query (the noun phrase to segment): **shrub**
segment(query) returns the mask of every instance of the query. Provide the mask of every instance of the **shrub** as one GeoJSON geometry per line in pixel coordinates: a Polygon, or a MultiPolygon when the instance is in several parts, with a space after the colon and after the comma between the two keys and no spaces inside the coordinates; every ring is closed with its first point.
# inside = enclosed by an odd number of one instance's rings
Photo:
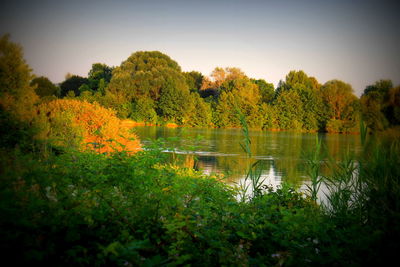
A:
{"type": "Polygon", "coordinates": [[[123,126],[121,120],[117,118],[114,111],[105,108],[96,103],[92,104],[84,101],[69,99],[61,99],[41,104],[37,109],[37,116],[36,121],[40,126],[41,130],[37,137],[39,139],[48,141],[55,146],[70,147],[74,147],[81,150],[88,148],[93,149],[100,153],[125,150],[131,153],[133,153],[140,149],[140,143],[136,135],[130,132],[128,128],[123,126]]]}

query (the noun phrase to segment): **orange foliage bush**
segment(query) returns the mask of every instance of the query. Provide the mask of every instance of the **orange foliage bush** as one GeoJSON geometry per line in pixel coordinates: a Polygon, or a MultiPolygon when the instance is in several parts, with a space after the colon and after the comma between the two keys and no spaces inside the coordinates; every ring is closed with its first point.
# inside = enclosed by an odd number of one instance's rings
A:
{"type": "Polygon", "coordinates": [[[130,132],[130,128],[123,125],[122,121],[115,116],[115,111],[103,107],[96,103],[87,103],[89,102],[70,99],[59,99],[50,102],[41,104],[38,108],[37,113],[38,124],[41,129],[38,139],[46,140],[50,140],[53,144],[63,146],[75,146],[81,150],[88,149],[92,149],[100,153],[125,150],[130,153],[134,153],[141,149],[140,141],[134,133],[130,132]]]}

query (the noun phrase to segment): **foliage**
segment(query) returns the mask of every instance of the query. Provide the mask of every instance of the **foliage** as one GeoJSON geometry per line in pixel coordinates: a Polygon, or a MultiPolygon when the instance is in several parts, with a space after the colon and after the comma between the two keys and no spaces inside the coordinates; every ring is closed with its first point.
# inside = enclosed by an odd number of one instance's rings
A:
{"type": "Polygon", "coordinates": [[[54,84],[46,77],[41,76],[41,77],[34,78],[30,83],[31,86],[36,86],[35,90],[36,94],[40,97],[53,96],[59,96],[60,94],[60,89],[54,84]]]}
{"type": "Polygon", "coordinates": [[[188,89],[178,64],[167,56],[157,51],[151,52],[138,52],[134,53],[118,67],[114,69],[113,76],[107,89],[107,90],[115,94],[121,94],[129,101],[136,100],[147,97],[157,101],[160,98],[162,90],[169,81],[173,87],[178,86],[178,89],[188,89]]]}
{"type": "Polygon", "coordinates": [[[280,94],[277,99],[275,103],[275,107],[278,112],[278,124],[280,129],[295,129],[299,130],[302,128],[302,124],[303,108],[302,104],[301,99],[297,92],[292,90],[293,91],[285,91],[280,94]]]}
{"type": "MultiPolygon", "coordinates": [[[[133,116],[151,121],[161,118],[195,126],[208,125],[211,117],[217,126],[242,126],[244,135],[243,148],[251,159],[252,153],[248,127],[253,127],[314,130],[316,123],[341,132],[351,129],[357,121],[358,101],[348,84],[334,79],[320,88],[318,81],[302,72],[291,71],[278,87],[273,102],[269,103],[271,88],[265,91],[265,83],[249,79],[237,68],[216,68],[209,79],[204,77],[201,88],[198,73],[182,74],[177,63],[159,52],[137,52],[112,73],[110,83],[104,93],[100,89],[110,76],[110,69],[103,65],[94,65],[88,79],[80,77],[68,77],[62,94],[66,99],[43,102],[35,107],[38,98],[31,83],[32,75],[22,56],[22,49],[5,36],[0,39],[0,212],[0,251],[3,261],[19,265],[44,265],[145,266],[168,265],[223,266],[349,266],[383,265],[396,261],[400,236],[400,147],[397,141],[393,142],[367,135],[365,126],[361,130],[363,150],[359,157],[347,153],[347,160],[338,163],[333,160],[329,165],[332,175],[320,177],[320,143],[319,139],[308,163],[311,184],[308,197],[285,182],[275,190],[262,184],[258,163],[249,162],[247,180],[242,189],[229,186],[214,177],[206,176],[189,168],[180,168],[167,162],[161,140],[141,151],[135,135],[124,128],[114,111],[102,107],[94,101],[116,109],[121,116],[133,116]],[[322,182],[328,187],[327,202],[319,205],[316,197],[322,182]],[[61,147],[57,151],[36,150],[35,138],[41,140],[45,147],[61,147]],[[201,92],[205,87],[216,93],[204,100],[195,89],[201,92]],[[246,201],[236,201],[240,191],[246,201]],[[74,98],[81,93],[80,99],[89,99],[93,104],[74,98]],[[245,195],[251,186],[252,196],[245,195]],[[322,98],[325,108],[318,104],[322,98]]],[[[393,126],[399,123],[399,87],[393,88],[390,83],[382,81],[365,91],[361,105],[372,106],[393,126]]],[[[367,127],[379,129],[374,118],[366,116],[367,127]]]]}
{"type": "Polygon", "coordinates": [[[256,84],[259,88],[260,96],[261,94],[261,101],[265,103],[270,103],[273,101],[275,92],[274,91],[274,87],[272,83],[269,83],[262,79],[257,79],[259,80],[253,79],[251,79],[252,82],[256,84]]]}
{"type": "Polygon", "coordinates": [[[158,117],[160,122],[171,121],[181,124],[187,121],[189,106],[189,101],[190,96],[188,84],[195,86],[197,78],[195,73],[184,75],[181,71],[180,66],[168,56],[157,51],[151,52],[137,52],[132,55],[118,67],[114,69],[112,78],[106,90],[106,95],[107,101],[102,102],[107,106],[116,109],[120,117],[125,117],[138,118],[141,109],[144,108],[149,112],[144,116],[153,121],[158,117]],[[139,102],[145,102],[147,106],[142,106],[139,102]],[[131,107],[130,112],[124,107],[131,107]],[[151,107],[147,103],[155,104],[151,107]],[[154,115],[152,109],[156,112],[156,117],[154,115]]]}
{"type": "Polygon", "coordinates": [[[22,48],[18,45],[10,41],[10,35],[5,35],[0,38],[0,105],[5,111],[9,112],[18,119],[28,121],[32,119],[34,110],[33,106],[38,101],[38,97],[35,92],[34,87],[29,84],[32,78],[31,70],[23,58],[22,48]]]}
{"type": "Polygon", "coordinates": [[[363,94],[361,98],[361,106],[363,117],[368,127],[374,132],[381,131],[393,126],[400,125],[400,100],[399,102],[400,96],[400,91],[399,87],[394,88],[391,80],[378,80],[374,85],[370,85],[366,87],[363,94]]]}
{"type": "Polygon", "coordinates": [[[188,116],[184,125],[203,127],[207,126],[211,126],[212,114],[212,112],[211,105],[203,100],[198,93],[192,93],[191,92],[189,100],[188,98],[189,103],[187,112],[188,116]]]}
{"type": "MultiPolygon", "coordinates": [[[[250,78],[237,67],[216,67],[208,77],[196,71],[182,72],[180,66],[168,56],[158,51],[142,51],[134,53],[118,67],[114,68],[101,63],[94,63],[86,78],[74,75],[67,75],[66,80],[60,84],[60,95],[69,99],[77,98],[92,103],[96,102],[103,106],[115,110],[119,118],[128,118],[146,123],[159,124],[174,123],[180,125],[199,127],[240,127],[234,106],[237,106],[244,115],[249,127],[259,129],[292,130],[314,132],[356,133],[361,116],[372,132],[382,131],[400,124],[399,87],[393,87],[391,80],[381,80],[372,85],[367,86],[361,99],[356,98],[351,85],[339,80],[331,80],[320,86],[318,81],[301,70],[297,71],[293,70],[286,75],[285,80],[281,80],[275,91],[273,85],[264,80],[250,78]]],[[[17,112],[28,121],[33,117],[33,108],[23,108],[32,106],[38,101],[29,84],[37,86],[36,91],[42,97],[41,102],[48,102],[55,99],[58,94],[55,86],[43,76],[32,80],[29,68],[23,60],[21,48],[9,42],[9,36],[2,37],[3,49],[8,56],[2,62],[2,90],[6,90],[0,99],[3,107],[10,112],[17,112]],[[19,69],[17,73],[9,73],[14,69],[19,69]],[[11,81],[22,81],[17,85],[11,81]]]]}
{"type": "Polygon", "coordinates": [[[0,105],[0,147],[10,149],[19,147],[24,150],[32,151],[32,141],[35,134],[37,130],[28,123],[22,121],[17,117],[11,113],[6,111],[0,105]]]}
{"type": "Polygon", "coordinates": [[[168,78],[163,88],[162,89],[158,104],[158,109],[159,114],[167,120],[171,121],[175,120],[177,123],[182,124],[186,122],[187,116],[188,104],[191,102],[188,102],[189,96],[190,94],[186,87],[181,87],[181,90],[174,85],[175,82],[171,79],[168,78]]]}
{"type": "Polygon", "coordinates": [[[190,71],[192,72],[185,72],[183,73],[185,77],[187,85],[188,85],[190,91],[193,92],[198,92],[201,88],[203,81],[203,76],[200,72],[194,71],[190,71]]]}
{"type": "MultiPolygon", "coordinates": [[[[112,153],[106,156],[98,153],[72,151],[56,156],[22,152],[3,147],[0,151],[0,213],[1,252],[4,261],[12,260],[15,264],[76,265],[111,265],[124,266],[161,265],[232,266],[243,265],[266,266],[328,266],[380,264],[393,260],[396,254],[400,229],[398,223],[400,196],[398,179],[399,147],[395,144],[388,146],[371,146],[373,142],[365,142],[365,151],[358,165],[349,155],[349,160],[331,167],[336,171],[328,178],[332,192],[329,205],[320,207],[315,201],[315,197],[306,197],[285,182],[278,189],[255,187],[260,189],[248,201],[240,202],[236,200],[237,190],[211,177],[206,176],[187,168],[180,168],[167,163],[162,141],[158,141],[131,157],[125,151],[112,153]],[[359,175],[353,176],[356,169],[359,175]]],[[[310,175],[318,178],[318,148],[313,155],[310,175]]],[[[244,149],[251,154],[250,143],[243,114],[241,119],[245,136],[244,149]]]]}
{"type": "Polygon", "coordinates": [[[153,100],[149,98],[145,98],[141,100],[133,102],[132,112],[130,116],[133,120],[141,122],[152,123],[156,123],[158,119],[158,117],[155,108],[156,108],[155,104],[153,100]]]}
{"type": "Polygon", "coordinates": [[[328,107],[331,119],[341,120],[345,119],[343,116],[344,111],[348,105],[350,105],[352,101],[354,101],[355,96],[353,95],[353,91],[352,86],[348,84],[338,80],[332,80],[327,82],[323,85],[321,89],[324,101],[328,107]]]}
{"type": "Polygon", "coordinates": [[[60,84],[60,88],[61,92],[60,91],[61,97],[63,97],[68,96],[69,92],[73,92],[74,94],[74,96],[79,96],[81,92],[80,90],[81,86],[88,83],[88,79],[77,75],[72,75],[68,77],[60,84]]]}
{"type": "Polygon", "coordinates": [[[219,85],[218,89],[221,93],[218,98],[218,102],[215,111],[215,122],[218,127],[237,127],[241,125],[236,115],[236,106],[243,113],[252,128],[261,128],[262,120],[261,116],[258,111],[258,104],[260,103],[261,95],[258,86],[247,77],[237,68],[226,68],[226,70],[216,68],[213,73],[215,81],[214,84],[219,85]]]}
{"type": "Polygon", "coordinates": [[[113,68],[101,63],[93,63],[91,69],[88,74],[88,80],[89,88],[94,91],[98,91],[104,94],[106,86],[107,86],[110,81],[112,77],[112,74],[113,68]]]}
{"type": "Polygon", "coordinates": [[[36,124],[40,126],[41,130],[37,137],[40,140],[47,140],[55,146],[69,148],[74,147],[81,150],[86,148],[90,148],[100,153],[124,150],[133,153],[140,149],[140,143],[136,136],[127,129],[121,125],[121,120],[116,117],[114,111],[106,109],[97,104],[92,104],[76,100],[57,100],[42,104],[38,107],[36,124]]]}

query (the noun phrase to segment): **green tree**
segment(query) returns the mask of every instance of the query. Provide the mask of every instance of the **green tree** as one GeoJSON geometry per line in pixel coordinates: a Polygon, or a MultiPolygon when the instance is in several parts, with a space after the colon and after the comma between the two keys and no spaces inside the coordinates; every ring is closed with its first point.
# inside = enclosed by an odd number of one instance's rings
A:
{"type": "Polygon", "coordinates": [[[279,124],[277,120],[279,118],[278,117],[275,106],[266,103],[262,103],[259,108],[259,111],[262,117],[262,123],[261,128],[264,129],[275,129],[279,128],[279,124]]]}
{"type": "Polygon", "coordinates": [[[35,91],[37,95],[41,97],[52,96],[57,96],[57,98],[60,94],[60,89],[54,84],[46,77],[41,76],[41,77],[34,78],[30,83],[31,86],[36,86],[35,91]]]}
{"type": "Polygon", "coordinates": [[[371,85],[368,85],[364,90],[363,95],[369,95],[373,92],[376,92],[378,96],[379,95],[381,99],[380,98],[381,101],[385,100],[385,97],[387,97],[390,89],[393,88],[393,84],[391,80],[378,80],[380,81],[376,81],[375,84],[371,85]]]}
{"type": "Polygon", "coordinates": [[[88,80],[90,89],[95,91],[99,91],[103,93],[106,87],[111,80],[112,76],[113,67],[110,67],[105,64],[99,63],[93,63],[91,69],[88,74],[88,80]]]}
{"type": "Polygon", "coordinates": [[[10,35],[5,35],[0,38],[0,106],[5,110],[12,113],[14,115],[19,119],[24,120],[28,120],[32,118],[34,110],[34,104],[38,101],[38,97],[35,92],[34,86],[29,85],[31,80],[32,80],[33,76],[30,68],[23,58],[23,51],[21,46],[10,41],[10,35]]]}
{"type": "Polygon", "coordinates": [[[301,71],[290,71],[286,76],[285,81],[280,81],[277,89],[275,95],[275,99],[278,99],[280,94],[286,91],[295,91],[300,98],[302,109],[303,118],[297,118],[297,122],[301,122],[303,130],[311,131],[320,130],[324,128],[326,123],[325,108],[323,104],[322,95],[320,89],[320,85],[317,80],[313,77],[309,77],[304,71],[300,70],[301,71]]]}
{"type": "Polygon", "coordinates": [[[204,77],[200,72],[194,71],[190,71],[192,72],[185,72],[183,73],[185,77],[187,85],[188,85],[190,91],[193,92],[199,92],[202,86],[204,77]]]}
{"type": "MultiPolygon", "coordinates": [[[[184,75],[182,74],[180,66],[168,56],[157,51],[150,52],[138,52],[134,53],[125,61],[120,66],[115,68],[110,82],[106,90],[106,95],[109,104],[118,110],[119,116],[123,116],[129,113],[127,109],[129,105],[134,108],[139,107],[138,105],[132,105],[132,103],[138,103],[146,99],[151,99],[155,103],[157,114],[167,120],[171,120],[176,119],[177,122],[182,123],[187,115],[185,109],[189,95],[189,89],[184,75]],[[183,113],[178,113],[179,109],[183,113]]],[[[133,114],[138,111],[132,110],[133,114]]]]}
{"type": "Polygon", "coordinates": [[[299,95],[296,90],[289,90],[281,92],[275,102],[275,107],[277,114],[277,123],[280,129],[295,129],[297,130],[302,129],[303,125],[302,126],[303,112],[304,114],[303,108],[303,104],[299,95]]]}
{"type": "Polygon", "coordinates": [[[279,94],[286,90],[290,90],[296,87],[302,86],[303,87],[309,89],[315,89],[313,90],[319,89],[319,85],[317,81],[314,77],[309,77],[304,71],[300,70],[301,71],[297,71],[291,70],[286,76],[285,81],[280,81],[276,90],[276,94],[275,97],[276,99],[279,95],[279,94]]]}
{"type": "Polygon", "coordinates": [[[174,121],[180,124],[186,123],[188,117],[188,113],[189,107],[190,102],[188,102],[190,94],[186,87],[181,86],[179,91],[179,87],[175,87],[176,83],[173,79],[167,79],[166,83],[162,89],[160,98],[158,102],[158,110],[160,115],[169,121],[174,121]]]}
{"type": "Polygon", "coordinates": [[[237,117],[237,113],[235,107],[237,105],[234,94],[231,92],[223,91],[219,96],[217,105],[216,106],[214,113],[213,120],[214,124],[219,127],[230,127],[237,126],[239,125],[239,121],[237,117]]]}
{"type": "Polygon", "coordinates": [[[134,53],[118,67],[116,67],[107,90],[111,93],[121,95],[129,101],[137,100],[148,97],[156,101],[160,98],[162,89],[166,87],[167,83],[172,83],[167,86],[182,87],[178,89],[184,89],[188,90],[187,86],[185,82],[182,83],[185,79],[182,73],[179,65],[168,56],[157,51],[145,52],[138,52],[134,53]]]}
{"type": "Polygon", "coordinates": [[[274,85],[271,83],[267,83],[265,80],[261,79],[255,80],[257,79],[251,79],[252,82],[256,84],[259,88],[259,90],[261,97],[261,102],[266,103],[270,103],[273,101],[275,92],[274,85]]]}
{"type": "Polygon", "coordinates": [[[189,101],[188,110],[187,112],[188,116],[186,124],[190,126],[194,126],[205,127],[210,126],[211,122],[212,116],[211,104],[207,102],[202,99],[198,93],[193,93],[193,91],[190,95],[189,101]]]}
{"type": "Polygon", "coordinates": [[[393,86],[392,80],[379,80],[372,85],[368,85],[365,89],[360,99],[361,103],[361,108],[363,117],[368,127],[373,131],[381,131],[390,126],[391,125],[396,124],[395,115],[395,97],[393,86]]]}
{"type": "Polygon", "coordinates": [[[261,98],[259,86],[253,82],[238,68],[224,68],[226,69],[216,68],[213,73],[215,72],[219,73],[218,77],[224,77],[224,79],[218,78],[218,84],[220,84],[217,90],[221,92],[221,94],[218,98],[218,103],[215,112],[215,121],[217,126],[222,127],[236,127],[240,125],[236,114],[236,107],[245,115],[250,128],[261,128],[262,124],[262,117],[259,113],[258,106],[260,103],[261,98]]]}
{"type": "Polygon", "coordinates": [[[386,111],[387,117],[391,125],[400,125],[400,86],[396,86],[398,87],[392,88],[389,90],[389,94],[388,105],[386,111]]]}
{"type": "Polygon", "coordinates": [[[61,94],[62,98],[63,97],[67,96],[69,91],[75,92],[74,93],[75,96],[79,96],[81,91],[80,92],[80,87],[85,84],[88,84],[89,82],[90,81],[86,78],[76,75],[70,75],[72,76],[67,75],[66,79],[60,84],[61,94]]]}
{"type": "Polygon", "coordinates": [[[326,128],[328,132],[346,132],[351,131],[348,129],[355,129],[357,126],[359,107],[359,101],[357,97],[353,94],[353,90],[351,85],[339,80],[332,80],[325,83],[321,88],[322,96],[327,109],[327,113],[329,117],[326,128]]]}
{"type": "Polygon", "coordinates": [[[155,109],[156,105],[152,99],[148,98],[144,98],[139,101],[135,102],[133,102],[133,107],[132,109],[133,111],[130,117],[134,120],[137,121],[148,123],[156,123],[157,121],[157,113],[155,109]]]}

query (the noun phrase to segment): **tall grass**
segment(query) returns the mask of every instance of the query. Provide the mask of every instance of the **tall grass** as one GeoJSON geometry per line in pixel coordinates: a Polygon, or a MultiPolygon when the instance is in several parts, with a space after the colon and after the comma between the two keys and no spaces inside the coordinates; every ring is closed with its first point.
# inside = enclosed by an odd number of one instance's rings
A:
{"type": "Polygon", "coordinates": [[[321,141],[316,134],[315,148],[314,148],[312,153],[308,156],[307,165],[307,172],[309,176],[311,184],[307,186],[307,190],[311,198],[314,202],[316,202],[318,198],[318,193],[320,189],[322,181],[322,177],[320,174],[321,162],[322,158],[321,153],[321,141]]]}
{"type": "Polygon", "coordinates": [[[236,109],[237,115],[239,120],[242,127],[242,133],[244,137],[243,142],[244,143],[240,143],[243,150],[246,154],[249,160],[249,164],[246,175],[243,181],[240,182],[239,186],[240,190],[239,192],[241,201],[244,201],[249,198],[255,198],[263,194],[263,188],[264,180],[266,180],[262,178],[262,163],[259,159],[253,163],[252,162],[251,140],[250,138],[248,126],[245,117],[237,107],[236,109]]]}

